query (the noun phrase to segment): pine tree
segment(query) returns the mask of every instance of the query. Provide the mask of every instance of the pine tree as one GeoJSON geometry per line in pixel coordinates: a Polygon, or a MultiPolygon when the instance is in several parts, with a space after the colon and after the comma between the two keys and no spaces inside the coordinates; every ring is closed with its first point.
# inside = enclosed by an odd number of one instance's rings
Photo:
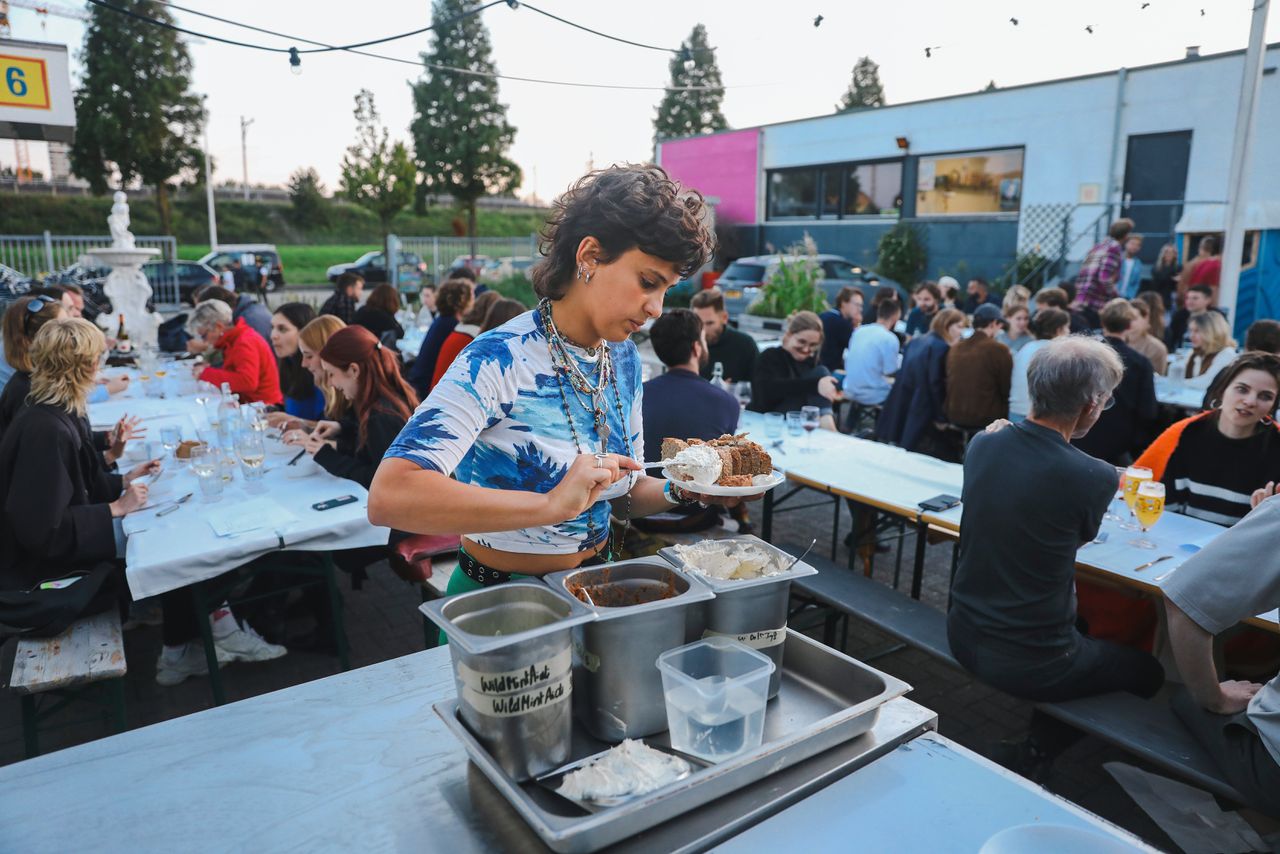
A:
{"type": "MultiPolygon", "coordinates": [[[[83,85],[75,92],[76,134],[70,153],[73,171],[88,182],[95,193],[103,194],[113,182],[122,188],[136,179],[154,187],[161,229],[172,234],[169,183],[173,178],[199,170],[202,164],[199,136],[205,118],[202,98],[190,91],[192,62],[185,45],[172,30],[143,23],[111,9],[94,6],[91,11],[80,59],[84,66],[83,85]]],[[[120,7],[170,24],[174,20],[166,9],[146,0],[116,0],[120,7]]]]}
{"type": "Polygon", "coordinates": [[[393,218],[413,200],[415,169],[407,148],[403,142],[390,142],[388,129],[380,124],[372,92],[362,89],[356,96],[354,113],[357,125],[357,141],[349,147],[342,163],[339,184],[341,193],[352,202],[372,212],[378,217],[382,232],[384,252],[390,281],[395,281],[396,259],[391,258],[387,242],[393,218]]]}
{"type": "Polygon", "coordinates": [[[296,222],[302,226],[323,225],[327,219],[327,201],[324,195],[324,188],[316,169],[308,167],[300,167],[291,174],[288,184],[293,215],[296,222]]]}
{"type": "Polygon", "coordinates": [[[869,108],[884,106],[886,102],[882,84],[879,77],[879,66],[868,57],[863,57],[858,60],[853,69],[851,82],[840,103],[836,105],[837,112],[846,112],[869,108]]]}
{"type": "Polygon", "coordinates": [[[490,75],[495,72],[488,31],[478,15],[457,17],[474,6],[471,0],[434,0],[432,18],[435,25],[430,51],[422,56],[427,65],[424,77],[412,86],[416,113],[411,126],[420,181],[417,198],[419,210],[425,207],[426,194],[448,194],[466,209],[473,256],[475,252],[476,200],[485,194],[506,195],[520,186],[522,176],[519,166],[506,155],[517,131],[506,119],[506,106],[498,100],[498,82],[493,77],[448,70],[452,67],[490,75]]]}
{"type": "Polygon", "coordinates": [[[700,22],[693,29],[689,37],[682,43],[680,52],[669,62],[670,85],[657,109],[654,121],[654,145],[665,139],[704,134],[726,129],[728,124],[721,110],[724,93],[720,71],[716,62],[713,49],[709,46],[706,28],[700,22]]]}

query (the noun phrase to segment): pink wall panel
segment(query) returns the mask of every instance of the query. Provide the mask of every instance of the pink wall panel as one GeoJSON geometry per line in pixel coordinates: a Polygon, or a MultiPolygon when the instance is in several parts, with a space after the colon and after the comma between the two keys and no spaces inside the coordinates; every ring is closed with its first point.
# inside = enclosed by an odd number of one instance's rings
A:
{"type": "Polygon", "coordinates": [[[756,128],[667,142],[661,145],[661,164],[675,179],[697,189],[705,195],[719,198],[716,212],[719,223],[752,224],[756,223],[757,170],[759,132],[756,128]]]}

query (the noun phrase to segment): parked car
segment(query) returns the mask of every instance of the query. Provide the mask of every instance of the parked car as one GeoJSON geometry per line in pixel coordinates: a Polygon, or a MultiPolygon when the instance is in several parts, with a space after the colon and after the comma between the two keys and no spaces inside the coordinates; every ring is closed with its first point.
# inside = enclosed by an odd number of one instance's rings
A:
{"type": "MultiPolygon", "coordinates": [[[[328,268],[327,277],[331,283],[336,283],[338,277],[347,272],[357,273],[365,280],[366,284],[380,284],[388,281],[384,252],[379,250],[365,253],[354,262],[334,265],[328,268]]],[[[426,272],[427,266],[421,257],[414,253],[400,251],[398,255],[398,266],[402,283],[406,276],[422,277],[426,272]]]]}
{"type": "MultiPolygon", "coordinates": [[[[497,259],[495,267],[491,275],[493,280],[498,281],[513,275],[522,275],[526,278],[530,278],[530,269],[538,259],[530,256],[511,256],[497,259]]],[[[481,273],[482,278],[489,278],[487,269],[481,273]]]]}
{"type": "Polygon", "coordinates": [[[111,311],[110,300],[105,296],[104,287],[111,268],[104,266],[88,265],[83,259],[48,275],[43,280],[42,284],[48,286],[74,284],[80,287],[84,295],[85,303],[83,314],[86,319],[94,320],[99,313],[111,311]]]}
{"type": "Polygon", "coordinates": [[[180,260],[175,262],[156,261],[147,263],[143,266],[143,271],[155,291],[160,284],[171,282],[176,276],[178,288],[178,298],[180,302],[189,303],[191,295],[198,289],[206,286],[220,284],[219,274],[208,265],[197,261],[186,261],[180,260]]]}
{"type": "Polygon", "coordinates": [[[283,268],[276,246],[272,244],[221,244],[213,251],[198,259],[198,263],[204,264],[219,274],[224,266],[230,267],[234,261],[239,261],[244,265],[251,259],[260,267],[264,260],[270,264],[267,286],[267,291],[274,291],[285,287],[283,268]]]}
{"type": "Polygon", "coordinates": [[[454,271],[465,267],[469,268],[475,273],[477,280],[486,281],[494,281],[502,277],[499,273],[500,261],[489,256],[480,254],[472,256],[468,255],[457,256],[450,265],[448,274],[445,278],[449,278],[454,271]]]}
{"type": "MultiPolygon", "coordinates": [[[[745,313],[751,304],[761,298],[763,285],[769,281],[784,256],[774,254],[740,258],[730,264],[718,279],[717,284],[724,293],[726,309],[732,318],[745,313]]],[[[894,281],[878,275],[838,255],[818,254],[814,258],[823,275],[818,285],[830,305],[843,287],[854,286],[863,294],[864,303],[869,304],[878,288],[887,286],[895,288],[904,307],[910,306],[910,295],[906,288],[894,281]]]]}

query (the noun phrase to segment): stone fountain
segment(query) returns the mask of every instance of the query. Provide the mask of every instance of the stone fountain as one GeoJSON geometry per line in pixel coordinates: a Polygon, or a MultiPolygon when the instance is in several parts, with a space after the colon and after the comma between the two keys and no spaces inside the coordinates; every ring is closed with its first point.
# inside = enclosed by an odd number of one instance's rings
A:
{"type": "Polygon", "coordinates": [[[157,248],[137,248],[130,227],[129,208],[125,192],[116,191],[113,198],[114,202],[107,220],[112,241],[111,247],[97,247],[87,250],[86,254],[97,260],[99,264],[111,268],[103,289],[112,306],[112,313],[99,315],[98,321],[109,335],[114,335],[118,327],[118,318],[123,315],[126,330],[133,345],[155,346],[157,342],[157,331],[163,319],[147,307],[153,291],[141,268],[143,264],[154,259],[162,253],[157,248]]]}

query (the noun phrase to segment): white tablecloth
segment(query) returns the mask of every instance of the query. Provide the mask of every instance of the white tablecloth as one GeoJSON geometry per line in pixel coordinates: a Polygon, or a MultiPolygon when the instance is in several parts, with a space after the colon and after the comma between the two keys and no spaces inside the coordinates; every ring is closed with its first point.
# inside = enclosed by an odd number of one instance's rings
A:
{"type": "Polygon", "coordinates": [[[1194,389],[1181,384],[1175,384],[1166,377],[1156,376],[1155,381],[1155,391],[1158,402],[1164,404],[1198,412],[1201,410],[1205,391],[1201,389],[1194,389]]]}
{"type": "MultiPolygon", "coordinates": [[[[144,598],[209,579],[275,550],[323,551],[381,545],[388,542],[389,529],[370,525],[367,516],[368,492],[357,483],[332,476],[322,470],[305,478],[291,479],[286,464],[294,454],[269,453],[264,480],[266,492],[260,496],[247,493],[241,472],[225,488],[220,502],[201,504],[198,482],[187,466],[168,460],[165,473],[152,488],[152,507],[126,516],[126,575],[134,598],[144,598]],[[294,517],[292,522],[228,537],[216,536],[207,515],[259,498],[270,499],[294,517]],[[355,496],[358,501],[326,511],[314,511],[311,505],[344,495],[355,496]],[[193,497],[178,509],[159,518],[156,514],[171,506],[165,502],[193,492],[193,497]]],[[[196,439],[196,430],[206,424],[203,412],[192,398],[145,398],[138,382],[122,395],[90,407],[90,420],[96,428],[105,428],[125,414],[143,416],[149,442],[158,456],[161,426],[178,425],[185,439],[196,439]]],[[[137,464],[138,460],[121,460],[122,472],[137,464]]]]}

